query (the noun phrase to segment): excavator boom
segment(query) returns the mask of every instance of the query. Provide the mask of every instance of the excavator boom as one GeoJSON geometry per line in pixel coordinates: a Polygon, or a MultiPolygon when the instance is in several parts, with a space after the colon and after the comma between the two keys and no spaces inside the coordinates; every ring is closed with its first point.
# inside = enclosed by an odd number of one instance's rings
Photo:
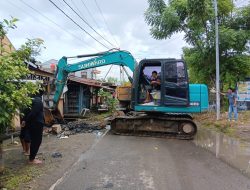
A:
{"type": "MultiPolygon", "coordinates": [[[[75,57],[68,57],[71,58],[78,58],[89,57],[93,57],[93,58],[82,61],[72,64],[68,64],[68,59],[67,57],[63,57],[59,60],[56,73],[55,74],[55,81],[56,89],[53,100],[53,104],[52,108],[55,109],[58,105],[59,100],[62,94],[64,86],[65,86],[67,79],[69,73],[75,72],[88,69],[93,68],[109,65],[114,64],[112,65],[126,66],[133,72],[136,65],[136,62],[132,55],[129,52],[125,51],[115,50],[117,51],[111,51],[95,54],[83,55],[79,55],[75,57]]],[[[132,81],[132,78],[129,79],[132,81]]]]}

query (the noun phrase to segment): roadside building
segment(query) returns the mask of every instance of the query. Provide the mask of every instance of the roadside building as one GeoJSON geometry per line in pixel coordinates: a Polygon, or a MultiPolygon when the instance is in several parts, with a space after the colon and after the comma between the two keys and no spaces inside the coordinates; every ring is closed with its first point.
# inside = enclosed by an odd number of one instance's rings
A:
{"type": "MultiPolygon", "coordinates": [[[[61,98],[63,103],[63,111],[59,110],[65,118],[74,118],[81,117],[86,109],[97,109],[99,105],[103,103],[102,98],[98,96],[98,92],[101,88],[107,91],[113,92],[115,87],[110,84],[104,83],[100,81],[92,78],[96,78],[96,75],[100,73],[100,71],[93,69],[88,69],[75,73],[71,73],[69,74],[67,83],[64,90],[64,93],[61,98]]],[[[52,59],[42,64],[45,68],[42,69],[50,70],[50,72],[54,73],[58,60],[52,59]]],[[[50,99],[50,101],[53,97],[53,92],[50,99]]]]}
{"type": "Polygon", "coordinates": [[[238,106],[239,110],[250,110],[250,77],[246,77],[244,81],[241,81],[237,83],[237,90],[238,102],[238,106]]]}
{"type": "Polygon", "coordinates": [[[14,47],[10,41],[7,36],[4,36],[4,38],[0,38],[0,47],[3,47],[1,48],[0,49],[0,56],[6,54],[6,53],[10,53],[16,50],[15,49],[14,47]]]}
{"type": "Polygon", "coordinates": [[[64,116],[67,117],[74,117],[81,116],[83,113],[85,109],[97,109],[99,105],[103,103],[103,101],[101,97],[99,97],[98,92],[101,88],[105,90],[111,92],[115,90],[109,86],[105,86],[107,85],[102,84],[102,82],[97,80],[84,78],[73,76],[71,75],[68,80],[67,86],[68,90],[65,94],[64,111],[64,116]]]}

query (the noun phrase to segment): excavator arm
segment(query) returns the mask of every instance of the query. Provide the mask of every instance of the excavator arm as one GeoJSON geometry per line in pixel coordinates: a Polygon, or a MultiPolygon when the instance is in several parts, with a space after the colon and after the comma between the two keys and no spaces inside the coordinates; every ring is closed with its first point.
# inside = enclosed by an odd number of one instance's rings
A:
{"type": "MultiPolygon", "coordinates": [[[[58,103],[63,91],[65,85],[67,81],[68,75],[70,73],[97,67],[109,65],[114,64],[112,65],[126,66],[133,72],[135,68],[136,64],[136,62],[134,58],[131,54],[130,52],[124,51],[117,50],[113,51],[109,51],[95,54],[84,55],[80,55],[73,57],[62,57],[59,61],[57,67],[57,69],[55,75],[55,92],[53,100],[53,104],[52,108],[53,110],[57,109],[58,103]],[[68,64],[68,59],[71,58],[83,58],[85,57],[94,57],[89,59],[72,64],[68,64]]],[[[132,83],[132,79],[130,76],[129,79],[132,83]]]]}

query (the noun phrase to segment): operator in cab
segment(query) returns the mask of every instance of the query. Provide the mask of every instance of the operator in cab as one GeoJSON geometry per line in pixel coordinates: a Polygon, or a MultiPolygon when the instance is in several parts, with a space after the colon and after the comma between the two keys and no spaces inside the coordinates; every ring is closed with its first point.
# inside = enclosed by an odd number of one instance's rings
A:
{"type": "Polygon", "coordinates": [[[152,100],[152,98],[150,94],[153,91],[160,91],[161,87],[160,75],[159,77],[157,71],[153,71],[151,76],[150,79],[150,85],[151,85],[149,89],[147,91],[146,98],[144,102],[145,103],[151,102],[152,100]]]}

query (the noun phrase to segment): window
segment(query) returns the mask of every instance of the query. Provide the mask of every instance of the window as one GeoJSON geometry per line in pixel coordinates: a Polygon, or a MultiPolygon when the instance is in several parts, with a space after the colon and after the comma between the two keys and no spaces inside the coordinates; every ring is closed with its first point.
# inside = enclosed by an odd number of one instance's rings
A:
{"type": "Polygon", "coordinates": [[[187,97],[187,82],[185,66],[183,62],[169,62],[171,63],[166,63],[165,68],[165,84],[166,82],[165,89],[165,93],[168,97],[185,98],[187,97]]]}
{"type": "Polygon", "coordinates": [[[148,105],[158,105],[160,102],[160,98],[157,99],[151,95],[152,92],[161,90],[161,85],[157,84],[151,84],[151,81],[154,80],[161,80],[161,63],[157,61],[158,62],[152,62],[144,63],[142,69],[141,73],[140,73],[138,93],[138,102],[141,103],[148,105]],[[152,74],[155,70],[156,73],[152,74]]]}
{"type": "Polygon", "coordinates": [[[186,80],[186,75],[185,66],[183,62],[179,62],[175,63],[173,62],[171,63],[167,63],[165,69],[165,81],[167,82],[179,84],[185,82],[186,80]]]}
{"type": "Polygon", "coordinates": [[[185,68],[183,62],[177,62],[177,77],[180,78],[185,78],[186,76],[185,72],[185,68]]]}
{"type": "Polygon", "coordinates": [[[155,71],[156,71],[158,76],[160,77],[161,71],[161,66],[146,66],[143,70],[144,75],[147,76],[148,79],[150,79],[152,75],[152,72],[155,71]]]}
{"type": "Polygon", "coordinates": [[[81,78],[87,79],[87,71],[81,71],[81,78]]]}

